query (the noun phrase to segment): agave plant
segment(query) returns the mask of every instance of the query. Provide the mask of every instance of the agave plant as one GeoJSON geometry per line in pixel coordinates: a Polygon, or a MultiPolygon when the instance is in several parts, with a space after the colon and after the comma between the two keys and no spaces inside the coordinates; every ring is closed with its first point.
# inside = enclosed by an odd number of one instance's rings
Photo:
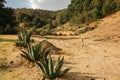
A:
{"type": "Polygon", "coordinates": [[[47,52],[45,49],[41,49],[43,48],[39,45],[33,45],[35,46],[32,45],[30,46],[28,46],[27,51],[28,52],[21,50],[22,52],[21,56],[22,56],[28,60],[28,61],[33,62],[41,61],[42,59],[47,57],[49,53],[48,49],[47,52]]]}
{"type": "Polygon", "coordinates": [[[17,46],[26,47],[28,46],[26,45],[29,45],[31,41],[31,36],[32,36],[31,32],[28,32],[25,30],[21,32],[18,36],[18,41],[16,43],[17,46]]]}
{"type": "Polygon", "coordinates": [[[64,76],[64,74],[65,74],[71,69],[69,68],[68,68],[63,71],[61,71],[61,69],[64,63],[64,57],[61,58],[59,55],[59,59],[58,57],[57,61],[55,65],[51,57],[50,58],[50,55],[48,59],[44,59],[40,62],[42,63],[38,63],[37,61],[37,63],[43,74],[43,80],[47,79],[46,78],[51,80],[64,76]]]}

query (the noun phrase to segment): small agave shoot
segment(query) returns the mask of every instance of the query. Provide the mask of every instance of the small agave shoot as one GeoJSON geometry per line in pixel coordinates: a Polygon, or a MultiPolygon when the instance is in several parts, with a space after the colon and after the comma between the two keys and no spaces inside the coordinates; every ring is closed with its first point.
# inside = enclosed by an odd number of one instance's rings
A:
{"type": "Polygon", "coordinates": [[[42,59],[47,57],[49,53],[48,49],[47,52],[45,49],[41,49],[43,48],[39,45],[30,45],[32,46],[28,46],[27,51],[20,50],[22,51],[21,57],[22,56],[30,62],[35,62],[43,60],[42,59]]]}
{"type": "Polygon", "coordinates": [[[18,36],[18,41],[16,42],[16,46],[24,47],[28,47],[26,46],[29,45],[31,41],[31,36],[32,36],[31,32],[29,32],[25,30],[24,30],[21,32],[20,33],[18,36]]]}
{"type": "Polygon", "coordinates": [[[57,61],[55,65],[51,57],[49,55],[49,58],[47,59],[42,60],[41,63],[37,63],[43,74],[43,79],[42,80],[48,79],[51,80],[55,80],[55,79],[63,76],[71,69],[69,68],[68,68],[63,71],[61,71],[61,69],[64,63],[64,57],[61,58],[59,55],[59,59],[58,57],[57,61]]]}

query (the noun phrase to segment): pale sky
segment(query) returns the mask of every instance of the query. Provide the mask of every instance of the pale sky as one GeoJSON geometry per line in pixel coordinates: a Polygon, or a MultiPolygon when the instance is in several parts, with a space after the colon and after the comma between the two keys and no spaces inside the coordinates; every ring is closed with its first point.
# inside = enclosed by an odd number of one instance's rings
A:
{"type": "Polygon", "coordinates": [[[67,7],[70,3],[71,0],[6,0],[7,4],[6,5],[7,7],[18,8],[24,8],[24,7],[28,8],[39,9],[52,10],[58,10],[62,9],[67,8],[67,7]]]}

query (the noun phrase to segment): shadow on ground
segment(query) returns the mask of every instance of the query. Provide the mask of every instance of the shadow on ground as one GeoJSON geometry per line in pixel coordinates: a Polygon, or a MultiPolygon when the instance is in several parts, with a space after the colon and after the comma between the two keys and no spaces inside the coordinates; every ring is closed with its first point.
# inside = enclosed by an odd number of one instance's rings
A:
{"type": "Polygon", "coordinates": [[[67,40],[78,39],[82,39],[78,37],[55,37],[45,36],[44,38],[48,39],[52,39],[61,40],[67,40]]]}
{"type": "Polygon", "coordinates": [[[11,39],[6,39],[0,38],[0,42],[15,42],[17,40],[11,39]]]}
{"type": "Polygon", "coordinates": [[[101,77],[96,77],[94,73],[87,73],[73,72],[69,72],[64,78],[63,80],[105,80],[105,78],[101,77]]]}

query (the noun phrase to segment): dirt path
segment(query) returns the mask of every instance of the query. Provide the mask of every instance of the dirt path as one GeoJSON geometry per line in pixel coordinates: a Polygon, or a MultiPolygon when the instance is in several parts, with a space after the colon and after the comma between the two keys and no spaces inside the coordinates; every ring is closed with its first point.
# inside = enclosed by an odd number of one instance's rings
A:
{"type": "MultiPolygon", "coordinates": [[[[42,41],[43,40],[47,40],[59,48],[63,49],[66,53],[62,55],[65,56],[65,63],[64,67],[71,67],[71,71],[61,80],[119,80],[120,78],[120,73],[119,75],[120,69],[120,43],[113,42],[99,41],[94,41],[94,39],[83,39],[83,42],[81,36],[65,36],[61,37],[59,36],[51,37],[53,36],[48,36],[44,38],[38,37],[34,37],[34,39],[38,42],[42,41]]],[[[7,36],[3,36],[2,38],[0,34],[1,40],[0,38],[0,80],[38,80],[41,78],[41,74],[38,68],[37,67],[29,68],[25,65],[25,63],[20,57],[20,50],[13,46],[16,39],[16,36],[13,40],[14,35],[13,37],[9,35],[9,37],[7,36]],[[1,69],[1,66],[6,67],[6,69],[1,69]],[[12,61],[14,61],[14,63],[9,63],[12,61]],[[5,63],[2,66],[1,64],[5,63]],[[7,63],[8,65],[5,64],[7,63]]],[[[54,57],[58,57],[58,55],[53,55],[54,57]]]]}
{"type": "MultiPolygon", "coordinates": [[[[64,66],[70,66],[72,69],[69,74],[70,76],[69,80],[119,80],[120,78],[120,73],[119,75],[120,69],[120,44],[112,43],[103,42],[99,41],[94,41],[87,39],[85,39],[82,43],[82,39],[80,37],[74,38],[67,38],[63,37],[59,38],[55,37],[49,37],[44,40],[48,40],[58,47],[63,49],[69,55],[64,55],[65,57],[66,65],[64,66]]],[[[34,38],[36,39],[34,40],[40,41],[45,39],[34,38]]]]}

